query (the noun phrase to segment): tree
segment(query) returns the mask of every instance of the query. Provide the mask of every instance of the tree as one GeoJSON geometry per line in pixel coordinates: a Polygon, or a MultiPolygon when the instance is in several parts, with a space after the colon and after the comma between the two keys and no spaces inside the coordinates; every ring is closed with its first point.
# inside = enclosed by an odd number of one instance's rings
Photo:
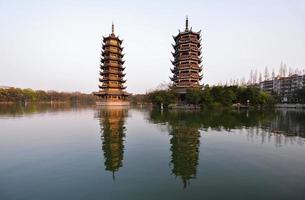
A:
{"type": "Polygon", "coordinates": [[[200,89],[188,89],[186,95],[186,99],[187,103],[197,105],[199,104],[202,97],[202,90],[200,89]]]}
{"type": "Polygon", "coordinates": [[[275,78],[275,73],[273,68],[272,73],[272,80],[276,79],[275,78]]]}
{"type": "Polygon", "coordinates": [[[264,80],[268,80],[269,78],[269,73],[267,65],[265,68],[264,79],[264,80]]]}
{"type": "Polygon", "coordinates": [[[258,72],[256,68],[253,75],[253,82],[252,80],[253,84],[255,84],[257,83],[258,76],[258,72]]]}
{"type": "Polygon", "coordinates": [[[259,76],[259,83],[263,82],[262,81],[262,73],[260,71],[259,76]]]}
{"type": "Polygon", "coordinates": [[[283,77],[286,77],[287,67],[286,63],[285,65],[284,63],[283,70],[283,77]]]}

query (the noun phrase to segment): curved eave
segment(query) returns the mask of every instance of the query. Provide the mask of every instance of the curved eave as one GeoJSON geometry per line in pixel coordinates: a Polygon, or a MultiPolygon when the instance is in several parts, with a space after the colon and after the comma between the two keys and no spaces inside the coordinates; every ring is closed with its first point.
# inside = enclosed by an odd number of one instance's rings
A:
{"type": "Polygon", "coordinates": [[[110,34],[109,36],[105,37],[103,35],[103,42],[107,42],[105,41],[112,39],[119,41],[120,44],[122,44],[123,40],[119,39],[119,36],[115,36],[114,34],[110,34]]]}
{"type": "Polygon", "coordinates": [[[180,32],[180,29],[178,35],[174,36],[173,35],[174,40],[177,40],[180,36],[188,34],[192,34],[198,36],[196,37],[200,38],[201,32],[201,30],[197,32],[193,31],[192,30],[191,28],[189,31],[186,31],[180,32]]]}
{"type": "Polygon", "coordinates": [[[122,71],[126,70],[124,69],[126,68],[121,65],[110,65],[106,64],[104,65],[100,65],[100,69],[106,69],[113,68],[117,68],[121,70],[122,71]]]}
{"type": "Polygon", "coordinates": [[[98,73],[102,76],[110,74],[114,74],[119,76],[120,77],[125,77],[126,74],[125,73],[121,73],[120,71],[115,72],[113,71],[103,71],[105,70],[99,72],[101,73],[98,73]]]}
{"type": "Polygon", "coordinates": [[[125,83],[126,81],[126,80],[119,78],[112,78],[104,77],[100,77],[99,80],[101,82],[106,82],[110,81],[117,82],[125,83]]]}
{"type": "Polygon", "coordinates": [[[173,68],[170,69],[172,73],[174,73],[178,71],[178,69],[176,68],[171,69],[173,68]]]}
{"type": "Polygon", "coordinates": [[[107,89],[111,88],[116,89],[122,89],[123,90],[127,88],[126,86],[113,86],[99,85],[98,87],[101,89],[107,89]]]}

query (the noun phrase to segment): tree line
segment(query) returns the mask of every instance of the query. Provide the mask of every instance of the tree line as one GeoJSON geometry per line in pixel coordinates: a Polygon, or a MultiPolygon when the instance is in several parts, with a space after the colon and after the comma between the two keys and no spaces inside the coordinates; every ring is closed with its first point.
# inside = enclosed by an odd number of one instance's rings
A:
{"type": "Polygon", "coordinates": [[[76,102],[87,103],[93,103],[95,102],[95,98],[93,94],[86,94],[78,92],[74,92],[70,93],[68,92],[46,91],[40,90],[24,89],[11,87],[9,88],[0,88],[0,102],[73,102],[78,103],[76,102]]]}
{"type": "MultiPolygon", "coordinates": [[[[259,88],[252,86],[213,86],[211,87],[207,85],[202,89],[188,89],[185,95],[180,95],[176,93],[175,89],[169,88],[170,89],[157,90],[147,93],[144,99],[142,95],[139,100],[143,103],[151,103],[159,107],[162,103],[166,107],[172,104],[179,102],[179,100],[183,99],[183,104],[188,104],[195,105],[203,107],[223,106],[228,107],[236,104],[248,106],[268,106],[272,105],[276,102],[276,98],[270,94],[260,90],[259,88]]],[[[136,102],[136,100],[133,101],[136,102]]]]}

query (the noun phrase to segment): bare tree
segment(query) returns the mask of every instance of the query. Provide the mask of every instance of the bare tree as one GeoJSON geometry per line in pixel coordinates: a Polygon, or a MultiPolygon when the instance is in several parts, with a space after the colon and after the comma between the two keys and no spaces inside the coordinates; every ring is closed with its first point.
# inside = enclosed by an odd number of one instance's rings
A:
{"type": "Polygon", "coordinates": [[[240,81],[240,83],[243,87],[244,86],[246,85],[246,81],[244,80],[246,80],[243,76],[240,81]]]}
{"type": "Polygon", "coordinates": [[[275,72],[273,68],[272,73],[272,80],[276,79],[275,78],[275,72]]]}
{"type": "Polygon", "coordinates": [[[283,77],[283,71],[284,67],[283,66],[283,62],[281,61],[279,72],[279,76],[282,77],[283,77]]]}
{"type": "Polygon", "coordinates": [[[255,69],[253,76],[253,84],[256,84],[257,83],[258,73],[257,69],[255,69]]]}
{"type": "Polygon", "coordinates": [[[262,73],[260,71],[259,76],[259,83],[263,82],[262,81],[262,73]]]}
{"type": "Polygon", "coordinates": [[[289,69],[289,71],[288,76],[294,75],[293,74],[293,70],[290,66],[289,69]]]}
{"type": "Polygon", "coordinates": [[[251,68],[250,75],[248,83],[249,85],[253,84],[252,80],[253,82],[253,70],[251,68]]]}
{"type": "Polygon", "coordinates": [[[286,63],[285,65],[284,63],[283,70],[283,76],[286,77],[287,67],[286,63]]]}
{"type": "Polygon", "coordinates": [[[264,80],[268,80],[269,78],[269,73],[267,65],[265,68],[264,79],[264,80]]]}

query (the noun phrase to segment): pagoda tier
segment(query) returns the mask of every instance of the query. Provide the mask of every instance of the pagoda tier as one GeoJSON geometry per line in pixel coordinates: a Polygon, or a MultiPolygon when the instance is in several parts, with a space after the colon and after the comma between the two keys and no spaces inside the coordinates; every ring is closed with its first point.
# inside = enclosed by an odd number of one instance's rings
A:
{"type": "Polygon", "coordinates": [[[175,44],[172,45],[174,50],[172,54],[175,60],[171,61],[174,66],[170,71],[174,74],[170,78],[175,88],[185,88],[184,93],[189,88],[201,88],[200,82],[202,79],[202,75],[200,75],[202,70],[201,43],[201,31],[197,32],[192,31],[192,28],[188,29],[188,19],[187,17],[185,31],[181,32],[179,31],[179,35],[173,37],[175,44]]]}
{"type": "Polygon", "coordinates": [[[110,105],[109,103],[114,102],[115,105],[120,105],[117,103],[124,101],[128,101],[128,93],[124,91],[127,88],[123,85],[126,81],[124,78],[126,74],[124,72],[125,68],[123,65],[125,61],[123,60],[124,54],[122,54],[123,48],[121,45],[123,41],[118,38],[114,33],[114,27],[112,24],[112,33],[107,37],[103,37],[102,53],[101,54],[102,58],[101,59],[100,72],[99,83],[100,90],[94,94],[99,97],[99,100],[103,101],[102,105],[110,105]]]}

